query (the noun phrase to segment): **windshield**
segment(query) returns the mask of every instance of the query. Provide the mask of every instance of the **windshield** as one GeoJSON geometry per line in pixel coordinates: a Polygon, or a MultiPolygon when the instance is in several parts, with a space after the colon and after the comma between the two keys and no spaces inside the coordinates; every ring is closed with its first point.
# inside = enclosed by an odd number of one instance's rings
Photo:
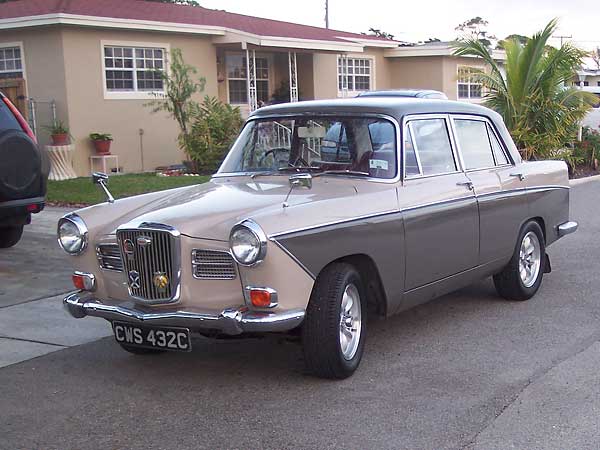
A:
{"type": "Polygon", "coordinates": [[[356,118],[324,116],[308,117],[307,116],[275,119],[261,119],[248,122],[220,168],[219,173],[255,173],[294,170],[346,172],[387,179],[395,178],[397,172],[396,133],[393,123],[385,119],[377,118],[356,118]]]}

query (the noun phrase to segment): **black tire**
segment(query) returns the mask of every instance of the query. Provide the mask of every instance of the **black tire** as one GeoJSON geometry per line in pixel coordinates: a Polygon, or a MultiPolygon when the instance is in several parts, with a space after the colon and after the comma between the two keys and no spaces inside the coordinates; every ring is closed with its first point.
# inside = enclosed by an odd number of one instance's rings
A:
{"type": "Polygon", "coordinates": [[[331,379],[343,379],[352,375],[357,368],[363,355],[366,333],[367,303],[362,281],[360,275],[352,265],[344,263],[334,263],[324,269],[318,277],[309,302],[305,319],[302,328],[302,338],[305,366],[310,373],[319,377],[331,379]],[[340,331],[342,324],[342,300],[346,288],[352,290],[352,285],[357,289],[360,306],[360,325],[358,333],[358,344],[353,353],[348,352],[349,360],[344,355],[340,338],[340,331]]]}
{"type": "Polygon", "coordinates": [[[24,132],[10,129],[5,131],[0,131],[0,201],[37,197],[41,195],[42,167],[41,153],[36,143],[28,136],[24,132]]]}
{"type": "Polygon", "coordinates": [[[124,344],[119,344],[122,348],[124,350],[130,353],[137,355],[151,355],[164,353],[166,351],[162,350],[154,349],[137,347],[131,346],[124,344]]]}
{"type": "Polygon", "coordinates": [[[536,293],[541,285],[545,268],[545,242],[543,232],[539,224],[534,221],[528,221],[522,228],[518,238],[514,253],[510,261],[504,269],[493,277],[495,287],[499,295],[508,300],[519,301],[524,301],[533,297],[536,293]],[[522,243],[526,235],[531,232],[537,236],[540,248],[540,264],[539,271],[535,280],[529,287],[525,285],[520,275],[520,253],[522,243]]]}
{"type": "Polygon", "coordinates": [[[5,227],[0,227],[0,248],[10,248],[18,243],[22,236],[23,230],[23,225],[19,226],[5,227]]]}

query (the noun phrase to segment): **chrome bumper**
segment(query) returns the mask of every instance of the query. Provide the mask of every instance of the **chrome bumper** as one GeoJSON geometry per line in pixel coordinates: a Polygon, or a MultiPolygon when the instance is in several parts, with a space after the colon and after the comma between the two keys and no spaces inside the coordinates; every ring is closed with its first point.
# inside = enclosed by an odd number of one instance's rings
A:
{"type": "Polygon", "coordinates": [[[217,314],[200,313],[175,310],[163,311],[152,311],[144,309],[132,302],[126,302],[120,305],[104,305],[101,300],[89,296],[79,291],[64,298],[63,303],[66,310],[75,318],[82,318],[86,316],[100,317],[110,321],[121,321],[135,323],[143,323],[150,326],[161,326],[184,327],[193,330],[214,330],[230,335],[238,335],[243,333],[262,332],[281,332],[290,330],[300,325],[306,312],[302,310],[287,311],[278,313],[250,311],[247,307],[228,308],[217,314]]]}
{"type": "Polygon", "coordinates": [[[575,232],[578,228],[578,223],[573,221],[568,221],[558,226],[558,236],[559,238],[564,236],[575,232]]]}

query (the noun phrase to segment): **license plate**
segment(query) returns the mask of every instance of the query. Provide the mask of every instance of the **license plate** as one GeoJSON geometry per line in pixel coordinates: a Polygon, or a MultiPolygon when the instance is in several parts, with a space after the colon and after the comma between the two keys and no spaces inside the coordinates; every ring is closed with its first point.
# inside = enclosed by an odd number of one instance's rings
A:
{"type": "Polygon", "coordinates": [[[141,326],[120,322],[113,322],[113,330],[116,341],[121,344],[138,347],[175,351],[180,351],[187,352],[191,351],[191,342],[189,330],[184,328],[148,327],[141,326]]]}

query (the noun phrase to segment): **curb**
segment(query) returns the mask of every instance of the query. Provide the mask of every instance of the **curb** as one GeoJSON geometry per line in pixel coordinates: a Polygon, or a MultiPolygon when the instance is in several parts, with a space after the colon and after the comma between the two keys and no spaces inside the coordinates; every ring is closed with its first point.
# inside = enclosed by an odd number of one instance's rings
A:
{"type": "Polygon", "coordinates": [[[593,175],[595,176],[585,177],[586,178],[573,179],[569,181],[570,186],[576,186],[582,184],[583,184],[594,181],[599,181],[600,179],[600,175],[593,175]]]}

